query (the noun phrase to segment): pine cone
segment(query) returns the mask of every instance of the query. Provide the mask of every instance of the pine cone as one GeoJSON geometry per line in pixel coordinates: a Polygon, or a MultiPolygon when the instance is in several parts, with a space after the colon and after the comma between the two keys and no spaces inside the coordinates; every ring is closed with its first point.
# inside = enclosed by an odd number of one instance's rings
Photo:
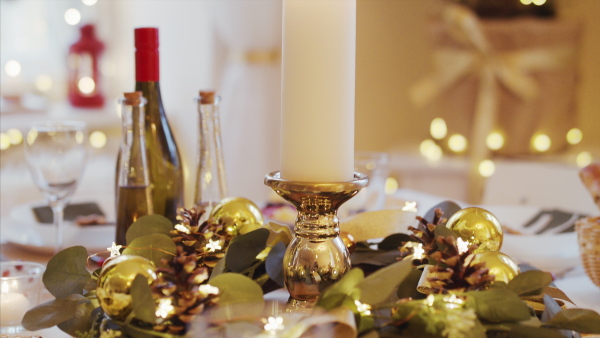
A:
{"type": "Polygon", "coordinates": [[[436,261],[437,265],[431,269],[432,277],[427,278],[432,288],[435,293],[449,293],[449,291],[460,291],[460,292],[485,289],[495,280],[494,276],[490,274],[484,263],[471,264],[474,257],[473,252],[477,249],[477,245],[469,245],[467,249],[461,253],[458,248],[456,238],[451,236],[445,237],[439,236],[436,240],[438,244],[439,251],[433,253],[429,256],[436,261]]]}
{"type": "MultiPolygon", "coordinates": [[[[407,228],[414,233],[410,235],[412,242],[423,244],[422,245],[424,252],[425,258],[421,260],[417,260],[412,264],[419,265],[428,263],[427,257],[438,250],[436,241],[434,231],[437,226],[445,221],[442,210],[438,208],[434,212],[434,220],[430,223],[422,217],[418,216],[415,218],[420,221],[417,228],[410,226],[407,228]]],[[[414,250],[411,246],[407,246],[406,243],[400,248],[400,256],[402,259],[413,254],[414,250]]]]}

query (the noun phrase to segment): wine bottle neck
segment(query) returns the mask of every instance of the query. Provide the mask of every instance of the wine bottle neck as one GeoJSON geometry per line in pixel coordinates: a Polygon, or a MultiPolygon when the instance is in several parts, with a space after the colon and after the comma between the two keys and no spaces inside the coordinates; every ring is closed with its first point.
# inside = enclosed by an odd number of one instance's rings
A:
{"type": "Polygon", "coordinates": [[[136,76],[136,82],[157,82],[160,80],[159,67],[159,52],[157,48],[137,48],[135,54],[136,76]]]}

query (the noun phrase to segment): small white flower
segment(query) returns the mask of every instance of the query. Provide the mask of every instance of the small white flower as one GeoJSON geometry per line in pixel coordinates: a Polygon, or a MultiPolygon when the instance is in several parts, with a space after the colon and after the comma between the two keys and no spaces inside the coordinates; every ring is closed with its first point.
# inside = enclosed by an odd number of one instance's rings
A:
{"type": "Polygon", "coordinates": [[[208,244],[206,245],[206,249],[211,252],[213,252],[221,249],[222,247],[219,240],[215,241],[211,239],[210,239],[208,244]]]}
{"type": "Polygon", "coordinates": [[[371,306],[367,304],[361,302],[357,300],[355,300],[355,303],[359,312],[364,315],[367,316],[371,314],[371,306]]]}

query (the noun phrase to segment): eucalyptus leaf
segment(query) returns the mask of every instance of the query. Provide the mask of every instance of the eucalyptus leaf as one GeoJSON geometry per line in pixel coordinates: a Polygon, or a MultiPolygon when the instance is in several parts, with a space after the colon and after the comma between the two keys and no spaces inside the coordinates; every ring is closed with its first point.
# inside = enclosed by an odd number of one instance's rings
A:
{"type": "Polygon", "coordinates": [[[330,296],[336,294],[352,295],[357,289],[357,285],[364,280],[364,273],[360,268],[354,268],[349,271],[336,283],[330,286],[324,290],[320,297],[319,302],[323,299],[325,299],[330,296]]]}
{"type": "Polygon", "coordinates": [[[270,233],[266,243],[266,245],[272,247],[279,243],[283,243],[287,247],[291,241],[293,237],[292,233],[290,229],[287,225],[273,222],[270,222],[264,227],[270,231],[270,233]]]}
{"type": "Polygon", "coordinates": [[[266,246],[266,242],[270,234],[269,230],[264,228],[260,228],[242,235],[237,236],[232,239],[228,248],[225,258],[225,264],[231,271],[240,273],[252,265],[256,260],[256,256],[263,251],[266,246]]]}
{"type": "Polygon", "coordinates": [[[83,294],[83,291],[91,277],[90,273],[87,270],[86,262],[88,257],[87,250],[82,246],[75,246],[63,250],[59,252],[51,258],[43,275],[43,283],[51,294],[57,298],[64,298],[74,294],[83,294]]]}
{"type": "Polygon", "coordinates": [[[63,298],[53,300],[36,306],[28,311],[27,312],[22,320],[22,324],[24,328],[30,331],[35,331],[52,327],[68,320],[75,316],[80,301],[85,301],[85,299],[82,295],[74,294],[63,298]]]}
{"type": "Polygon", "coordinates": [[[224,273],[217,276],[210,281],[210,285],[217,287],[220,291],[219,300],[219,306],[241,303],[264,303],[262,288],[251,279],[243,275],[235,273],[224,273]]]}
{"type": "Polygon", "coordinates": [[[360,301],[371,305],[380,303],[386,300],[404,280],[412,270],[412,262],[409,260],[402,260],[380,269],[370,275],[358,284],[358,287],[361,291],[360,301]]]}
{"type": "Polygon", "coordinates": [[[72,336],[77,336],[77,332],[85,332],[89,331],[93,324],[90,319],[92,315],[92,311],[96,308],[89,299],[81,299],[78,303],[76,308],[75,313],[71,318],[57,325],[58,328],[72,336]]]}
{"type": "Polygon", "coordinates": [[[154,234],[161,234],[165,235],[170,236],[170,231],[174,229],[174,227],[171,221],[165,217],[157,214],[151,215],[146,215],[139,218],[129,227],[126,233],[126,242],[128,246],[136,239],[147,235],[154,234]]]}
{"type": "Polygon", "coordinates": [[[226,270],[225,259],[220,259],[217,263],[213,269],[209,278],[209,282],[215,277],[225,272],[226,272],[226,270]]]}
{"type": "Polygon", "coordinates": [[[408,234],[400,233],[396,233],[398,234],[393,234],[386,237],[378,244],[378,250],[384,250],[388,251],[393,250],[398,250],[402,246],[404,242],[412,241],[412,238],[408,234]]]}
{"type": "MultiPolygon", "coordinates": [[[[509,324],[510,330],[504,335],[500,335],[501,337],[505,336],[511,338],[565,338],[560,332],[561,331],[541,327],[537,327],[521,325],[509,324]]],[[[492,337],[494,332],[489,332],[492,333],[492,337]]]]}
{"type": "Polygon", "coordinates": [[[438,224],[434,230],[434,235],[437,237],[442,236],[446,238],[447,237],[458,237],[456,233],[452,230],[448,228],[444,225],[440,224],[439,226],[438,224]]]}
{"type": "Polygon", "coordinates": [[[150,260],[157,266],[162,265],[161,259],[165,259],[169,260],[173,258],[176,253],[176,246],[170,237],[159,233],[139,237],[133,240],[122,253],[124,255],[136,255],[141,256],[150,260]]]}
{"type": "Polygon", "coordinates": [[[134,279],[132,283],[131,290],[133,313],[136,318],[145,322],[154,324],[156,320],[155,310],[156,304],[155,304],[147,278],[138,274],[134,279]]]}
{"type": "Polygon", "coordinates": [[[573,330],[581,333],[600,334],[600,314],[592,310],[576,308],[569,309],[564,309],[558,313],[543,325],[563,329],[573,330]]]}
{"type": "Polygon", "coordinates": [[[473,291],[465,293],[468,297],[468,302],[474,302],[474,307],[479,318],[486,321],[494,323],[523,321],[529,319],[530,315],[528,306],[512,291],[505,289],[491,289],[483,291],[473,291]]]}
{"type": "Polygon", "coordinates": [[[266,271],[270,278],[282,287],[284,286],[283,269],[283,258],[287,248],[284,242],[278,242],[272,249],[266,259],[265,263],[266,271]]]}
{"type": "Polygon", "coordinates": [[[397,290],[396,294],[399,299],[407,298],[418,299],[422,299],[427,296],[417,291],[417,286],[422,274],[422,270],[416,269],[410,271],[406,278],[400,284],[397,290]]]}
{"type": "MultiPolygon", "coordinates": [[[[443,213],[443,218],[448,219],[456,212],[462,209],[459,205],[452,201],[444,201],[429,209],[423,218],[429,222],[433,221],[435,214],[435,209],[441,209],[443,213]]],[[[445,222],[441,224],[445,225],[445,222]]]]}
{"type": "Polygon", "coordinates": [[[530,270],[521,273],[515,276],[508,284],[508,288],[520,296],[533,296],[542,294],[544,290],[548,286],[552,283],[552,277],[549,273],[538,270],[530,270]]]}
{"type": "Polygon", "coordinates": [[[352,308],[356,309],[355,299],[351,295],[342,293],[333,293],[335,294],[330,294],[325,297],[321,297],[318,301],[316,305],[328,311],[342,306],[352,309],[352,308]]]}

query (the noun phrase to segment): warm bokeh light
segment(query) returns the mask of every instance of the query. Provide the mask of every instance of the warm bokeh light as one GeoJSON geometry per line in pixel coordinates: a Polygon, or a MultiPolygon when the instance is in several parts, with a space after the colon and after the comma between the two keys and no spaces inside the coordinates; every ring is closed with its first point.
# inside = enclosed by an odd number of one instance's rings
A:
{"type": "Polygon", "coordinates": [[[495,171],[495,165],[493,161],[488,159],[481,161],[478,167],[478,170],[481,176],[485,177],[489,177],[493,175],[495,171]]]}
{"type": "Polygon", "coordinates": [[[533,136],[531,142],[533,147],[536,151],[543,152],[547,151],[551,146],[551,140],[549,136],[545,134],[541,133],[540,133],[533,136]]]}
{"type": "Polygon", "coordinates": [[[445,120],[441,118],[436,118],[432,120],[430,127],[430,132],[431,136],[435,139],[443,139],[447,134],[447,128],[445,120]]]}
{"type": "Polygon", "coordinates": [[[569,144],[574,145],[579,143],[582,141],[583,135],[581,130],[577,128],[573,128],[568,131],[568,132],[566,136],[566,139],[569,144]]]}
{"type": "Polygon", "coordinates": [[[36,88],[42,92],[46,92],[50,90],[52,87],[53,82],[52,81],[51,77],[45,74],[40,74],[35,80],[35,84],[36,88]]]}
{"type": "Polygon", "coordinates": [[[453,151],[458,153],[461,152],[465,151],[467,147],[467,141],[465,137],[463,135],[459,134],[453,134],[448,140],[448,147],[453,151]]]}
{"type": "Polygon", "coordinates": [[[4,150],[8,149],[11,145],[10,138],[6,133],[0,133],[0,150],[4,150]]]}
{"type": "Polygon", "coordinates": [[[388,195],[394,195],[396,192],[399,186],[398,181],[393,177],[389,177],[386,179],[385,186],[385,194],[388,195]]]}
{"type": "Polygon", "coordinates": [[[72,8],[65,10],[64,18],[67,24],[72,25],[76,25],[80,22],[81,18],[81,14],[80,13],[77,9],[72,8]]]}
{"type": "Polygon", "coordinates": [[[592,163],[593,157],[590,152],[584,151],[577,155],[576,160],[577,166],[581,168],[585,167],[590,164],[592,163]]]}
{"type": "Polygon", "coordinates": [[[88,6],[92,6],[96,4],[97,2],[97,0],[82,0],[82,3],[88,6]]]}
{"type": "Polygon", "coordinates": [[[80,78],[78,82],[78,88],[81,93],[86,94],[91,94],[95,89],[95,83],[93,79],[90,77],[86,76],[81,78],[80,78]]]}
{"type": "Polygon", "coordinates": [[[10,128],[12,129],[7,130],[6,134],[8,135],[10,142],[12,145],[16,145],[20,144],[23,140],[23,136],[22,132],[18,129],[14,128],[10,128]]]}
{"type": "Polygon", "coordinates": [[[90,145],[94,148],[99,149],[104,147],[105,146],[107,142],[107,138],[104,132],[100,131],[95,131],[90,134],[89,139],[90,145]]]}
{"type": "Polygon", "coordinates": [[[525,5],[530,5],[532,2],[532,0],[520,0],[521,3],[525,5]]]}
{"type": "Polygon", "coordinates": [[[420,147],[420,153],[426,158],[431,161],[437,161],[441,159],[442,155],[442,149],[432,140],[428,139],[421,142],[420,147]]]}
{"type": "Polygon", "coordinates": [[[547,0],[532,0],[532,2],[534,5],[541,6],[545,4],[547,0]]]}
{"type": "Polygon", "coordinates": [[[504,144],[504,137],[501,133],[497,132],[492,132],[487,136],[486,140],[486,144],[489,149],[494,150],[498,150],[502,148],[504,144]]]}
{"type": "Polygon", "coordinates": [[[15,77],[19,75],[21,71],[21,65],[18,61],[14,60],[10,60],[8,61],[7,61],[4,68],[7,75],[11,77],[15,77]]]}

